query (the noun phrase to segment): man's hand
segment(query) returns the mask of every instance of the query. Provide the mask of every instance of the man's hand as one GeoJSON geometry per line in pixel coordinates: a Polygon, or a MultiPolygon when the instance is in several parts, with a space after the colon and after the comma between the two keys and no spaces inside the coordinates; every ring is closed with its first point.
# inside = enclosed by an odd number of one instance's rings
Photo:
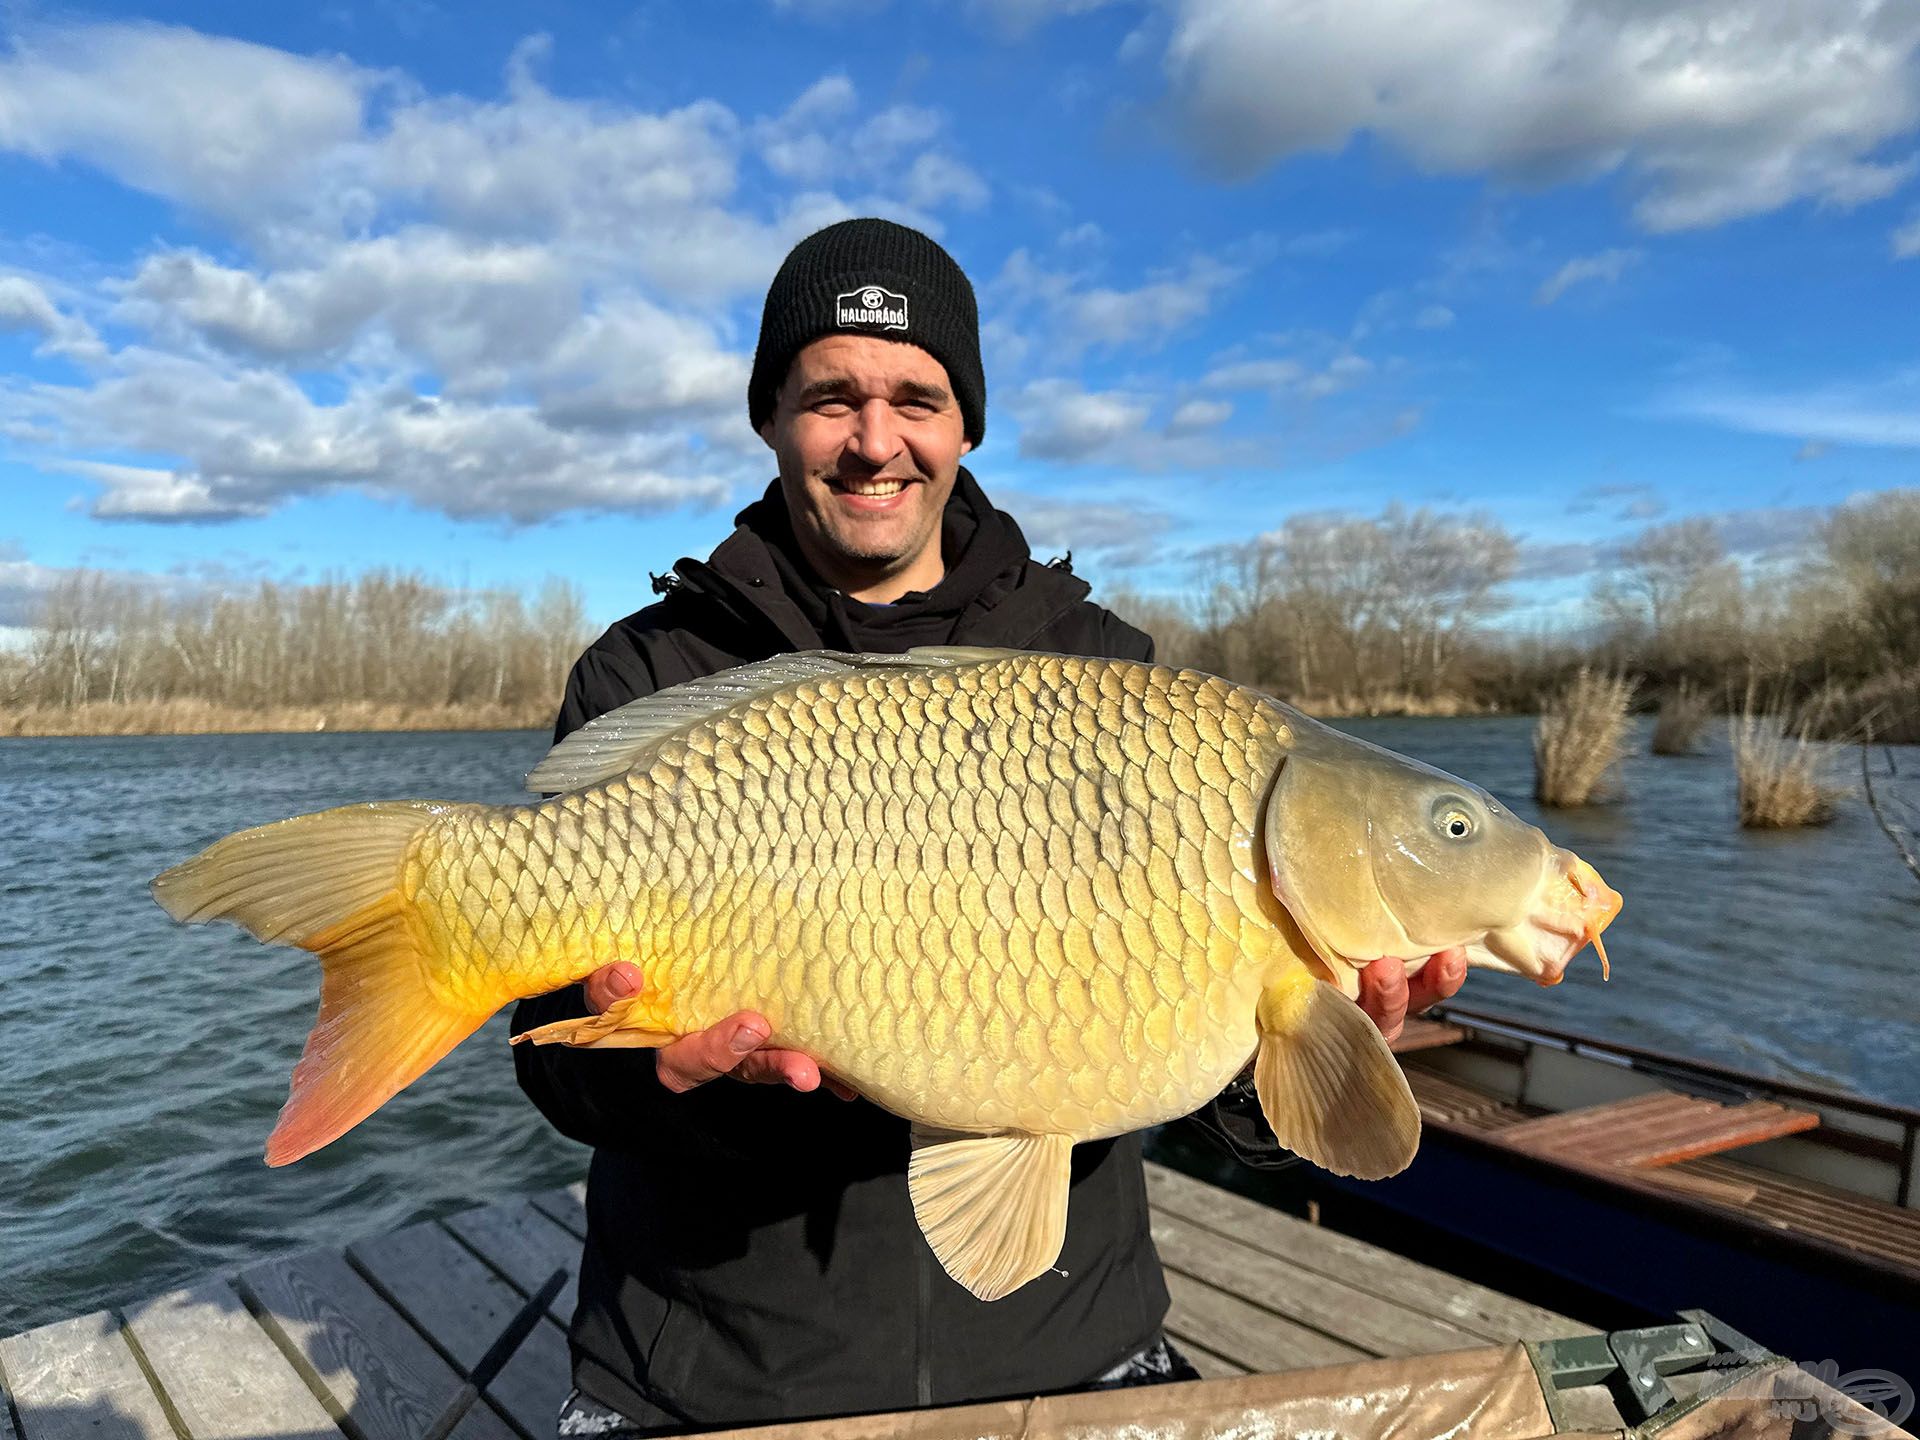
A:
{"type": "Polygon", "coordinates": [[[1408,1014],[1418,1015],[1439,1001],[1453,996],[1464,982],[1467,964],[1465,949],[1457,947],[1436,953],[1416,975],[1408,979],[1403,961],[1392,958],[1376,959],[1360,969],[1358,1002],[1389,1042],[1399,1037],[1408,1014]]]}
{"type": "MultiPolygon", "coordinates": [[[[683,1093],[722,1075],[757,1084],[785,1084],[798,1091],[809,1092],[824,1086],[845,1101],[855,1098],[855,1092],[822,1072],[815,1061],[802,1053],[766,1045],[772,1027],[764,1016],[743,1010],[702,1031],[687,1035],[656,1051],[656,1069],[661,1082],[670,1092],[683,1093]]],[[[594,972],[584,983],[587,1004],[596,1013],[602,1013],[617,1001],[638,993],[644,982],[638,966],[618,961],[594,972]]]]}

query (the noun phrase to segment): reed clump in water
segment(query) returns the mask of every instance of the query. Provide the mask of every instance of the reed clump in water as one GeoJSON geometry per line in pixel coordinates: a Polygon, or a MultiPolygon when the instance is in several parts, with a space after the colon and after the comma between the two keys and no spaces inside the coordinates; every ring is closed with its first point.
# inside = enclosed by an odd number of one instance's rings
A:
{"type": "Polygon", "coordinates": [[[1583,667],[1571,681],[1546,701],[1534,734],[1535,796],[1540,803],[1556,807],[1577,807],[1608,797],[1601,792],[1609,773],[1622,757],[1637,681],[1621,675],[1596,674],[1583,667]]]}
{"type": "Polygon", "coordinates": [[[1809,737],[1813,722],[1804,717],[1795,725],[1781,707],[1757,708],[1751,694],[1741,714],[1730,722],[1736,776],[1739,824],[1744,828],[1783,829],[1822,825],[1831,820],[1845,789],[1833,781],[1827,757],[1809,737]]]}
{"type": "Polygon", "coordinates": [[[1700,691],[1683,682],[1662,698],[1653,730],[1650,747],[1653,754],[1667,756],[1694,754],[1712,717],[1711,707],[1700,691]]]}

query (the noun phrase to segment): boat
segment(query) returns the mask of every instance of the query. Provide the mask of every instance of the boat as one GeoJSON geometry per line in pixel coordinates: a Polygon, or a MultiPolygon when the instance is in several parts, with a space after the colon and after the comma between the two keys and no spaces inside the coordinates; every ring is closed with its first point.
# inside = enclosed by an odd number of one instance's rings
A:
{"type": "Polygon", "coordinates": [[[1478,1255],[1511,1276],[1530,1270],[1544,1293],[1594,1296],[1623,1316],[1666,1317],[1698,1305],[1774,1351],[1830,1373],[1884,1375],[1911,1388],[1920,1375],[1920,1110],[1448,1003],[1409,1023],[1394,1045],[1422,1113],[1425,1133],[1414,1165],[1389,1181],[1362,1183],[1298,1167],[1309,1205],[1324,1222],[1449,1257],[1453,1269],[1478,1255]]]}

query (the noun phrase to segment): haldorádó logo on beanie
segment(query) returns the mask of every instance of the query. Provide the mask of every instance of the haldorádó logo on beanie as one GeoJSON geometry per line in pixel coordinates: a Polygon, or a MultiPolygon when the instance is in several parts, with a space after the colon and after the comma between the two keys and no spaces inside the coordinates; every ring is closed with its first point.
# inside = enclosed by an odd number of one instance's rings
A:
{"type": "Polygon", "coordinates": [[[971,284],[952,257],[932,239],[913,229],[880,219],[855,219],[837,223],[799,242],[772,281],[766,299],[748,393],[750,421],[757,431],[769,417],[795,353],[814,340],[833,333],[866,333],[919,346],[945,366],[970,441],[977,447],[985,431],[985,383],[980,355],[977,305],[971,284]]]}

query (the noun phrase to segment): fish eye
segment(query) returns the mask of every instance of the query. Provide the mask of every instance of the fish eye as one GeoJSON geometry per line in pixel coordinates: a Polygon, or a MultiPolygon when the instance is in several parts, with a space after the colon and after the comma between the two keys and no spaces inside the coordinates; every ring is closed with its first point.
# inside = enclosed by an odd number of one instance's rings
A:
{"type": "Polygon", "coordinates": [[[1434,821],[1443,834],[1454,840],[1463,840],[1473,835],[1477,828],[1475,819],[1465,805],[1456,799],[1449,798],[1439,801],[1434,807],[1434,821]]]}

